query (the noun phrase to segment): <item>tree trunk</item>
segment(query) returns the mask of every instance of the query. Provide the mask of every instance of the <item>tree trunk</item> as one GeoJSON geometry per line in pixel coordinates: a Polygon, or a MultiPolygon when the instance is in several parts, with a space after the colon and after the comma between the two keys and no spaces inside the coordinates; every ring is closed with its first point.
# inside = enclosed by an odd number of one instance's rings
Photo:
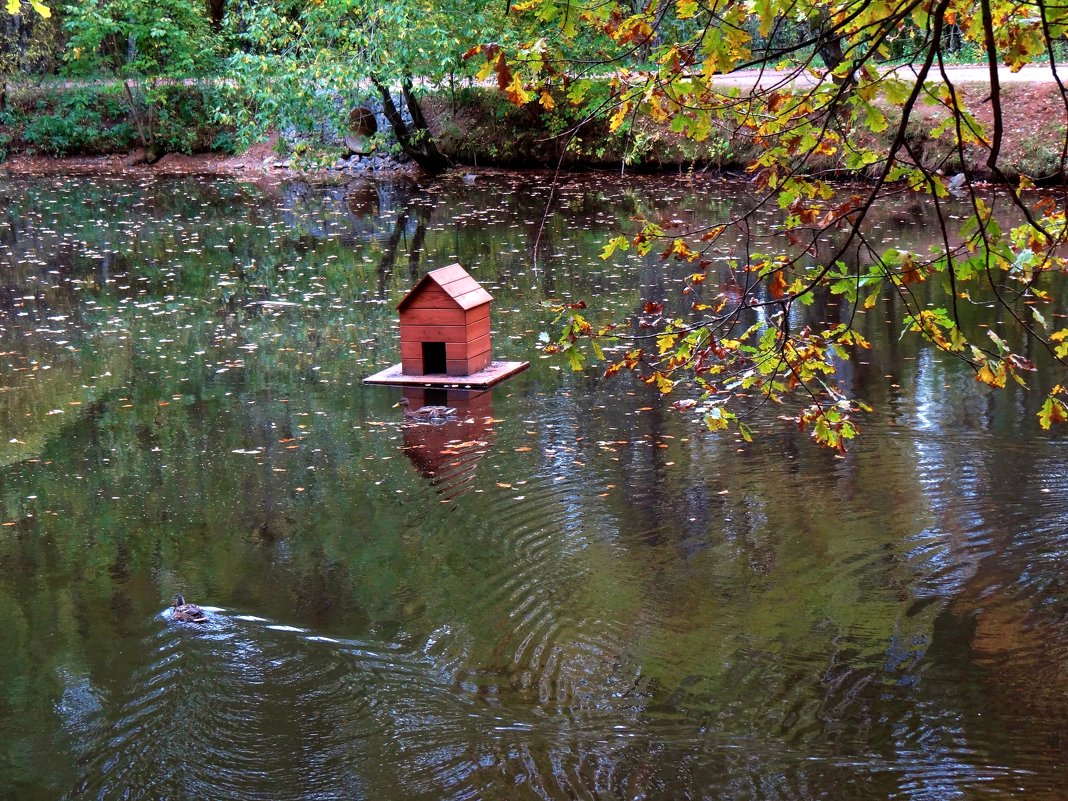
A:
{"type": "Polygon", "coordinates": [[[402,94],[412,120],[411,126],[405,121],[392,96],[390,88],[376,77],[371,77],[372,82],[382,99],[384,115],[392,128],[404,153],[414,160],[421,168],[430,173],[440,172],[447,167],[447,161],[437,148],[418,102],[413,93],[410,80],[406,80],[402,86],[402,94]]]}
{"type": "Polygon", "coordinates": [[[221,30],[222,24],[226,9],[226,0],[207,0],[207,11],[211,26],[217,32],[221,30]]]}
{"type": "MultiPolygon", "coordinates": [[[[815,51],[823,60],[827,71],[832,71],[845,60],[845,54],[842,45],[842,38],[826,11],[821,11],[819,15],[819,26],[812,29],[817,38],[815,45],[815,51]]],[[[835,76],[834,81],[839,84],[843,82],[842,78],[835,76]]]]}

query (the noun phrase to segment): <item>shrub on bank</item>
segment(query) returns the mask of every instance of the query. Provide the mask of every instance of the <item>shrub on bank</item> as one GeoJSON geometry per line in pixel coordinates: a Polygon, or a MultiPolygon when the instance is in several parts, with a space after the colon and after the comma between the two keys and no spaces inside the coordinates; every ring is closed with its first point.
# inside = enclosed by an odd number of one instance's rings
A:
{"type": "MultiPolygon", "coordinates": [[[[86,86],[26,88],[10,92],[7,111],[0,116],[0,160],[10,154],[6,151],[55,157],[109,154],[133,150],[139,144],[137,132],[121,83],[104,83],[86,86]]],[[[156,111],[156,145],[160,155],[170,152],[187,153],[217,151],[232,152],[233,139],[226,130],[212,121],[210,88],[197,85],[171,85],[160,90],[161,101],[156,111]]]]}

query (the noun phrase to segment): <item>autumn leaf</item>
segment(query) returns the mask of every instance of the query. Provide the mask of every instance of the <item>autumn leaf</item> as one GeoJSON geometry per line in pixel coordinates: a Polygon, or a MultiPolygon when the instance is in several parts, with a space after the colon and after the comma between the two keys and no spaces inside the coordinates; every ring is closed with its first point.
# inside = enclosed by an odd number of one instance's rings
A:
{"type": "Polygon", "coordinates": [[[631,109],[631,103],[628,101],[623,101],[617,108],[609,120],[609,130],[613,132],[617,131],[623,124],[627,115],[631,109]]]}
{"type": "Polygon", "coordinates": [[[646,42],[651,38],[653,33],[652,28],[646,20],[636,16],[628,19],[621,24],[613,37],[620,43],[625,43],[642,44],[646,42]]]}
{"type": "Polygon", "coordinates": [[[659,353],[663,354],[675,347],[679,338],[678,334],[668,332],[657,337],[657,342],[659,353]]]}
{"type": "Polygon", "coordinates": [[[655,385],[658,390],[661,394],[668,394],[674,389],[674,383],[670,378],[659,371],[654,371],[651,375],[643,379],[647,384],[655,385]]]}
{"type": "MultiPolygon", "coordinates": [[[[51,18],[51,9],[39,0],[30,0],[30,4],[35,11],[43,18],[51,18]]],[[[12,15],[18,15],[20,12],[21,0],[6,0],[6,8],[8,13],[12,15]]]]}
{"type": "Polygon", "coordinates": [[[768,284],[768,290],[773,299],[781,299],[785,294],[787,286],[784,270],[780,269],[775,272],[768,284]]]}
{"type": "Polygon", "coordinates": [[[1046,399],[1038,413],[1039,424],[1045,430],[1050,430],[1052,423],[1063,423],[1068,421],[1068,412],[1063,401],[1051,396],[1046,399]]]}
{"type": "Polygon", "coordinates": [[[1004,365],[999,362],[994,362],[996,369],[992,368],[989,362],[981,367],[977,373],[976,380],[991,386],[1002,388],[1006,385],[1007,374],[1004,365]]]}
{"type": "Polygon", "coordinates": [[[625,236],[616,236],[607,243],[602,250],[600,257],[602,260],[606,260],[612,256],[617,249],[626,250],[630,248],[630,242],[625,236]]]}
{"type": "Polygon", "coordinates": [[[1009,354],[1007,357],[1007,361],[1011,364],[1014,369],[1032,372],[1037,371],[1037,367],[1034,362],[1018,354],[1009,354]]]}
{"type": "MultiPolygon", "coordinates": [[[[516,106],[524,106],[530,103],[531,93],[523,88],[523,81],[517,72],[510,83],[508,83],[504,93],[516,106]]],[[[505,65],[503,70],[498,69],[497,76],[498,83],[503,83],[508,74],[507,69],[507,65],[505,65]]],[[[505,59],[502,55],[501,60],[505,59]]]]}
{"type": "Polygon", "coordinates": [[[676,5],[678,19],[689,19],[696,15],[698,8],[697,0],[677,0],[676,5]]]}

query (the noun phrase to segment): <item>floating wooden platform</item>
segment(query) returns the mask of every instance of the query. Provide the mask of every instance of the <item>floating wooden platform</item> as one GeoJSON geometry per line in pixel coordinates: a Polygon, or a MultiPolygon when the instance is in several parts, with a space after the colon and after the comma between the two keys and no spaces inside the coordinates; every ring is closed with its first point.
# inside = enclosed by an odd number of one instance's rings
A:
{"type": "Polygon", "coordinates": [[[363,379],[363,384],[405,386],[438,387],[452,387],[470,389],[482,389],[490,387],[529,368],[529,362],[523,361],[493,361],[486,368],[464,376],[452,376],[443,374],[411,375],[403,375],[400,363],[363,379]]]}

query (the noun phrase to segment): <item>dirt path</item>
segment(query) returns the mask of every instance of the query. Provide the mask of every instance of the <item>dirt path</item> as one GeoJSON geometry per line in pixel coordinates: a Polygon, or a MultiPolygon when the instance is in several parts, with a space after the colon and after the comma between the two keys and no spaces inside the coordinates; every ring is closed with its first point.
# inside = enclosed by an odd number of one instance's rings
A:
{"type": "MultiPolygon", "coordinates": [[[[759,86],[765,88],[787,83],[811,85],[817,84],[817,79],[809,73],[795,74],[794,70],[760,70],[754,69],[738,71],[714,78],[715,85],[744,88],[759,86]]],[[[1029,65],[1014,73],[1004,66],[999,68],[998,77],[1000,83],[1019,83],[1056,84],[1056,79],[1052,70],[1048,65],[1029,65]]],[[[985,65],[953,65],[946,68],[947,77],[953,84],[978,83],[989,83],[989,68],[985,65]]],[[[895,73],[904,80],[914,80],[917,74],[913,65],[903,65],[886,70],[895,73]]],[[[1063,67],[1057,71],[1063,81],[1068,81],[1068,68],[1063,67]]],[[[929,79],[940,81],[942,76],[934,69],[929,79]]]]}

